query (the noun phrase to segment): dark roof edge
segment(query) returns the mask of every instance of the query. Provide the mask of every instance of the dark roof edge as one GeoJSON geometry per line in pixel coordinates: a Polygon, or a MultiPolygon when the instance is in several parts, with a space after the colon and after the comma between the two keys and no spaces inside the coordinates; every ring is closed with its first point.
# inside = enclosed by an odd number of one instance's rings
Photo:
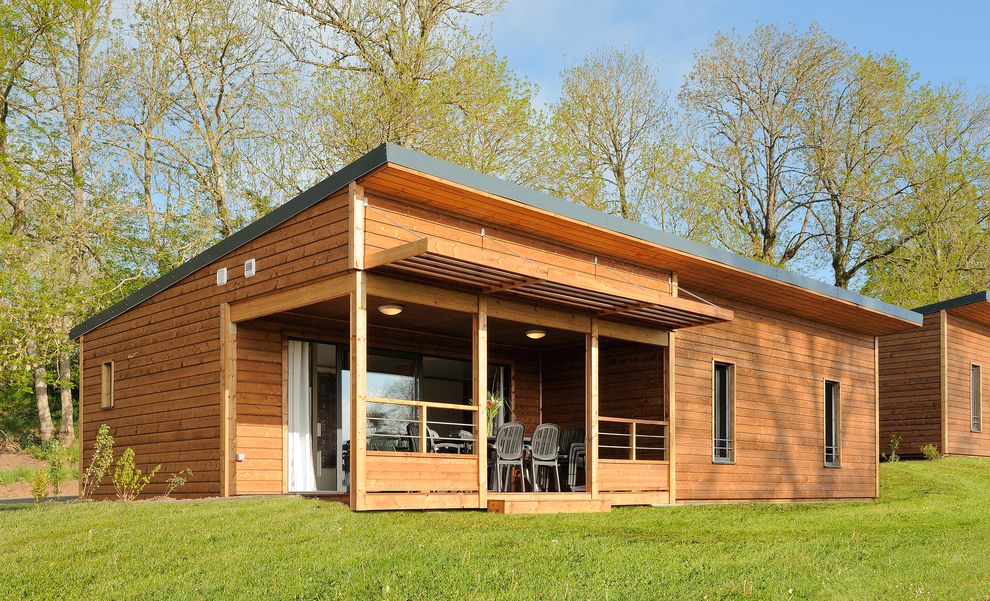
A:
{"type": "Polygon", "coordinates": [[[916,308],[914,311],[923,314],[927,314],[944,310],[948,310],[980,302],[990,302],[990,291],[979,292],[935,303],[916,308]]]}
{"type": "Polygon", "coordinates": [[[190,274],[212,263],[312,206],[364,175],[386,163],[386,145],[381,145],[265,215],[195,256],[171,271],[152,281],[115,304],[80,323],[70,330],[70,338],[75,339],[116,317],[176,283],[190,274]]]}
{"type": "Polygon", "coordinates": [[[562,216],[604,228],[770,279],[786,283],[887,315],[917,325],[923,325],[923,316],[913,311],[805,276],[697,242],[664,232],[648,226],[596,211],[585,206],[570,202],[485,174],[477,172],[395,145],[387,145],[388,161],[459,184],[516,201],[562,216]]]}
{"type": "Polygon", "coordinates": [[[217,260],[317,203],[351,182],[388,163],[393,163],[490,194],[502,197],[565,217],[610,230],[770,279],[789,284],[890,316],[920,326],[924,320],[921,314],[805,276],[658,230],[642,224],[632,222],[485,174],[481,173],[392,144],[382,144],[272,211],[103,311],[78,324],[70,332],[70,338],[75,339],[121,314],[201,268],[217,260]]]}

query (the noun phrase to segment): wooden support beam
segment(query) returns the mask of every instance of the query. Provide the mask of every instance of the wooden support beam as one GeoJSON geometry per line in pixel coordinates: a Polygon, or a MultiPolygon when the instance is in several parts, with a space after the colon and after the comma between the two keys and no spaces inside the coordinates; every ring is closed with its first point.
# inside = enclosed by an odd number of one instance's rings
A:
{"type": "Polygon", "coordinates": [[[365,269],[365,203],[366,199],[363,187],[352,181],[348,187],[349,217],[349,230],[348,247],[349,269],[365,269]]]}
{"type": "Polygon", "coordinates": [[[879,337],[874,337],[874,389],[875,413],[874,434],[875,454],[874,452],[876,480],[875,481],[875,493],[874,497],[878,498],[880,495],[880,475],[879,471],[880,451],[880,378],[879,351],[879,337]]]}
{"type": "Polygon", "coordinates": [[[640,343],[658,346],[667,346],[669,343],[669,332],[631,324],[598,320],[599,336],[640,343]]]}
{"type": "Polygon", "coordinates": [[[546,281],[545,279],[536,277],[531,277],[529,278],[525,278],[503,285],[489,287],[484,292],[488,294],[492,294],[500,292],[506,292],[527,286],[533,284],[541,283],[546,281]]]}
{"type": "Polygon", "coordinates": [[[279,290],[273,292],[230,304],[230,320],[235,323],[266,316],[342,297],[349,293],[353,287],[354,283],[353,277],[345,274],[297,287],[279,290]]]}
{"type": "Polygon", "coordinates": [[[420,255],[428,252],[429,242],[428,238],[422,238],[417,240],[374,253],[365,257],[364,262],[364,268],[369,270],[378,267],[420,255]]]}
{"type": "Polygon", "coordinates": [[[636,450],[637,428],[637,424],[634,420],[629,425],[630,451],[630,460],[636,461],[636,450]]]}
{"type": "MultiPolygon", "coordinates": [[[[78,383],[79,415],[78,425],[79,433],[78,439],[80,456],[79,462],[79,474],[83,474],[85,470],[85,463],[84,458],[85,452],[84,435],[85,429],[84,414],[85,400],[84,383],[85,375],[84,352],[84,341],[85,335],[79,336],[78,351],[79,355],[78,372],[79,376],[78,383]]],[[[80,488],[79,496],[83,495],[80,488]]]]}
{"type": "Polygon", "coordinates": [[[503,299],[488,298],[488,316],[517,322],[537,324],[545,327],[578,332],[588,334],[591,328],[589,316],[575,311],[569,311],[503,299]]]}
{"type": "Polygon", "coordinates": [[[586,387],[586,487],[592,498],[596,499],[598,495],[599,461],[598,453],[599,435],[599,351],[598,325],[597,320],[591,319],[590,330],[586,336],[586,358],[585,365],[586,387]]]}
{"type": "Polygon", "coordinates": [[[675,401],[676,397],[675,376],[676,372],[675,365],[676,334],[672,331],[669,335],[669,343],[666,349],[666,378],[667,412],[664,419],[669,423],[666,430],[667,436],[663,443],[666,448],[666,457],[669,463],[669,502],[673,504],[676,500],[676,461],[675,457],[676,443],[676,422],[675,401]]]}
{"type": "Polygon", "coordinates": [[[939,450],[944,454],[949,453],[948,403],[948,359],[947,310],[940,310],[940,403],[942,448],[939,450]]]}
{"type": "Polygon", "coordinates": [[[488,344],[487,317],[487,297],[482,295],[478,297],[477,311],[473,317],[473,327],[472,388],[477,407],[475,414],[475,451],[478,455],[478,476],[479,508],[487,508],[487,441],[488,419],[487,402],[488,388],[487,384],[488,344]]]}
{"type": "Polygon", "coordinates": [[[449,290],[437,287],[395,279],[375,274],[366,274],[368,295],[450,310],[473,314],[477,309],[477,295],[449,290]]]}
{"type": "Polygon", "coordinates": [[[351,477],[350,500],[351,508],[355,510],[363,510],[367,508],[366,497],[366,453],[367,391],[366,387],[367,369],[367,288],[366,273],[360,270],[353,273],[353,289],[350,295],[350,357],[351,447],[351,477]]]}
{"type": "Polygon", "coordinates": [[[236,448],[236,325],[231,320],[231,306],[227,303],[221,303],[220,308],[221,383],[221,437],[221,496],[226,497],[236,494],[236,464],[234,460],[236,448]]]}

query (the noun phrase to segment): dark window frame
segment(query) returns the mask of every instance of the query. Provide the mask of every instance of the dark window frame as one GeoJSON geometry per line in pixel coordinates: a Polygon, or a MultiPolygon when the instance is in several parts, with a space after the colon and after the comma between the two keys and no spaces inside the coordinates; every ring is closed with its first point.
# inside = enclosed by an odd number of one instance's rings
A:
{"type": "Polygon", "coordinates": [[[735,364],[721,361],[713,361],[712,368],[712,462],[716,464],[734,464],[736,460],[735,433],[735,364]]]}
{"type": "Polygon", "coordinates": [[[841,384],[838,380],[824,380],[823,397],[823,458],[825,467],[834,468],[841,467],[841,384]]]}

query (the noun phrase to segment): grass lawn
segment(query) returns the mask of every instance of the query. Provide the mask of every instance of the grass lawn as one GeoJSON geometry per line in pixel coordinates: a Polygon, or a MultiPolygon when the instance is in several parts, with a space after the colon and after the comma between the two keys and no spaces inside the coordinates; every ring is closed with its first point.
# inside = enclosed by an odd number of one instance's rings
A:
{"type": "Polygon", "coordinates": [[[298,498],[134,503],[79,503],[0,507],[0,598],[178,598],[261,598],[432,599],[436,598],[723,599],[990,599],[990,460],[951,458],[936,462],[906,462],[882,465],[882,500],[862,503],[725,505],[619,509],[596,515],[505,516],[474,512],[426,512],[355,514],[336,504],[298,498]]]}

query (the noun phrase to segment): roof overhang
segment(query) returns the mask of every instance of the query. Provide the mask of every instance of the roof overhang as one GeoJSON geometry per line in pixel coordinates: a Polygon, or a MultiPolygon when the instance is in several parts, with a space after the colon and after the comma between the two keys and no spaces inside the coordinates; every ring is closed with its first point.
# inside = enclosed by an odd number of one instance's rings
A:
{"type": "Polygon", "coordinates": [[[591,275],[576,281],[574,274],[562,277],[550,266],[527,265],[522,258],[514,270],[504,268],[505,257],[482,249],[473,249],[469,257],[464,256],[464,250],[454,252],[439,241],[425,237],[365,257],[365,268],[406,279],[435,281],[447,287],[534,303],[579,310],[610,319],[635,322],[665,329],[685,328],[733,320],[733,312],[711,304],[673,296],[644,288],[628,287],[622,295],[613,292],[614,284],[600,282],[591,275]]]}
{"type": "Polygon", "coordinates": [[[943,310],[952,315],[964,318],[982,325],[990,326],[990,292],[982,291],[972,294],[963,296],[917,308],[915,311],[922,314],[927,314],[939,312],[943,310]]]}
{"type": "Polygon", "coordinates": [[[448,210],[479,222],[501,220],[501,225],[543,234],[555,241],[572,242],[575,246],[617,258],[677,272],[681,287],[692,292],[714,293],[727,298],[776,309],[846,330],[879,335],[921,326],[922,318],[920,314],[804,276],[610,215],[391,144],[383,144],[227,238],[72,329],[69,336],[76,338],[107,322],[339,191],[353,181],[359,181],[367,188],[448,210]]]}

